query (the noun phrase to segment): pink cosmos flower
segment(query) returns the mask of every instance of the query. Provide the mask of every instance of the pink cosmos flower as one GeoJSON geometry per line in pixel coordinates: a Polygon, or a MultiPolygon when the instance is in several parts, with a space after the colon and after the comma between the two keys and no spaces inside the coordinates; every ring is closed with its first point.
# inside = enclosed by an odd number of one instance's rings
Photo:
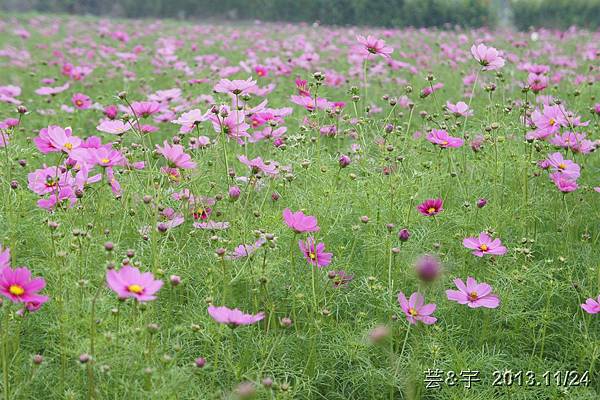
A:
{"type": "Polygon", "coordinates": [[[550,169],[554,172],[558,172],[563,175],[567,178],[572,180],[577,179],[580,175],[580,166],[574,162],[570,160],[564,159],[561,153],[557,152],[556,153],[550,154],[546,160],[550,169]]]}
{"type": "Polygon", "coordinates": [[[432,131],[427,134],[427,139],[428,141],[441,147],[442,148],[456,148],[461,147],[464,143],[464,139],[455,137],[449,135],[448,132],[444,130],[432,129],[432,131]]]}
{"type": "Polygon", "coordinates": [[[446,290],[448,300],[455,301],[461,304],[466,304],[471,308],[477,308],[481,307],[490,308],[496,308],[500,305],[500,301],[497,295],[492,294],[492,287],[486,283],[478,283],[473,277],[468,277],[465,284],[462,280],[458,278],[453,281],[459,290],[446,290]]]}
{"type": "Polygon", "coordinates": [[[305,241],[299,240],[299,247],[303,254],[307,262],[312,265],[320,268],[324,266],[328,266],[331,262],[333,254],[325,252],[325,244],[321,242],[315,246],[315,241],[313,238],[309,238],[305,241]]]}
{"type": "Polygon", "coordinates": [[[425,98],[444,87],[444,84],[440,82],[435,84],[431,86],[427,86],[422,89],[420,95],[420,97],[425,98]]]}
{"type": "Polygon", "coordinates": [[[376,37],[369,35],[365,38],[365,37],[361,35],[357,35],[356,39],[360,44],[354,47],[355,52],[367,59],[371,55],[378,55],[385,58],[389,58],[393,52],[393,48],[386,45],[384,40],[376,38],[376,37]]]}
{"type": "Polygon", "coordinates": [[[407,301],[406,297],[403,292],[399,292],[398,297],[398,301],[403,312],[404,312],[409,323],[414,325],[419,321],[427,325],[434,324],[437,320],[437,318],[430,315],[436,310],[436,304],[424,304],[424,297],[419,292],[414,292],[407,301]]]}
{"type": "Polygon", "coordinates": [[[116,118],[118,114],[118,108],[114,105],[109,105],[105,107],[104,106],[103,112],[106,117],[111,120],[117,119],[116,118]]]}
{"type": "Polygon", "coordinates": [[[3,249],[1,245],[0,246],[0,270],[10,265],[11,256],[10,253],[10,249],[8,248],[3,249]]]}
{"type": "Polygon", "coordinates": [[[218,93],[229,93],[238,96],[246,93],[252,88],[256,87],[256,82],[250,77],[245,80],[236,80],[222,79],[214,86],[213,90],[218,93]]]}
{"type": "Polygon", "coordinates": [[[69,186],[61,187],[57,194],[55,190],[47,199],[41,199],[37,201],[37,205],[41,208],[45,209],[48,211],[52,211],[58,206],[63,206],[67,208],[72,208],[77,200],[73,188],[69,186]]]}
{"type": "Polygon", "coordinates": [[[331,102],[324,98],[319,98],[315,99],[309,96],[296,95],[292,95],[291,100],[292,102],[305,108],[307,111],[312,112],[318,109],[326,110],[331,108],[331,102]]]}
{"type": "Polygon", "coordinates": [[[179,118],[172,121],[172,123],[176,124],[181,125],[180,132],[183,133],[187,133],[194,129],[197,125],[204,121],[206,121],[209,117],[210,110],[206,113],[203,114],[200,110],[195,109],[182,114],[179,118]]]}
{"type": "Polygon", "coordinates": [[[424,216],[435,216],[443,211],[443,201],[440,197],[435,199],[428,199],[423,202],[417,206],[417,210],[424,216]]]}
{"type": "Polygon", "coordinates": [[[44,166],[44,167],[36,170],[28,174],[28,188],[38,195],[44,195],[50,193],[55,192],[60,188],[72,185],[73,179],[67,171],[63,171],[62,167],[53,166],[49,167],[44,166]]]}
{"type": "Polygon", "coordinates": [[[574,191],[578,189],[578,185],[576,179],[567,177],[563,174],[558,172],[554,172],[549,175],[550,178],[558,189],[563,193],[569,193],[574,191]]]}
{"type": "Polygon", "coordinates": [[[71,100],[73,104],[77,109],[82,110],[88,109],[91,107],[92,103],[91,99],[87,96],[81,93],[77,93],[73,95],[71,100]]]}
{"type": "Polygon", "coordinates": [[[195,222],[193,225],[194,228],[203,230],[216,231],[225,230],[229,228],[230,226],[229,222],[225,221],[209,221],[207,222],[195,222]]]}
{"type": "Polygon", "coordinates": [[[250,160],[244,155],[239,155],[238,160],[250,168],[251,168],[253,174],[257,174],[258,172],[262,172],[265,174],[273,176],[278,174],[277,164],[272,162],[266,163],[259,157],[250,160]]]}
{"type": "Polygon", "coordinates": [[[253,315],[244,313],[238,309],[230,309],[225,306],[217,307],[210,305],[208,308],[208,313],[216,322],[227,325],[232,329],[242,325],[250,325],[260,321],[265,316],[263,312],[253,315]]]}
{"type": "Polygon", "coordinates": [[[58,126],[51,125],[46,128],[41,129],[38,136],[33,139],[36,146],[42,153],[46,154],[50,152],[61,152],[69,153],[73,150],[81,146],[82,140],[76,136],[72,136],[72,131],[70,127],[64,129],[58,126]]]}
{"type": "Polygon", "coordinates": [[[292,212],[289,208],[283,209],[283,216],[285,224],[292,229],[297,233],[312,232],[317,232],[321,229],[317,224],[317,218],[313,216],[309,216],[305,215],[302,211],[292,212]]]}
{"type": "Polygon", "coordinates": [[[478,257],[482,257],[482,256],[487,254],[492,255],[504,255],[507,251],[506,247],[502,246],[501,239],[492,239],[486,232],[481,232],[478,237],[468,237],[463,240],[463,246],[469,249],[473,249],[472,254],[478,257]]]}
{"type": "Polygon", "coordinates": [[[111,134],[117,135],[121,135],[131,129],[131,124],[127,124],[120,120],[107,120],[102,122],[95,128],[99,131],[111,134]]]}
{"type": "MultiPolygon", "coordinates": [[[[58,126],[51,125],[46,128],[42,128],[37,136],[32,140],[40,152],[47,154],[51,152],[59,152],[64,150],[56,144],[61,142],[64,144],[68,143],[67,138],[71,138],[72,132],[70,126],[64,129],[58,126]]],[[[78,145],[81,145],[81,140],[77,138],[78,145]]]]}
{"type": "Polygon", "coordinates": [[[31,273],[29,269],[24,267],[13,269],[5,265],[0,271],[0,294],[9,300],[14,303],[25,303],[28,310],[32,304],[40,305],[48,301],[48,297],[38,294],[46,285],[45,280],[40,277],[31,279],[31,273]]]}
{"type": "Polygon", "coordinates": [[[157,113],[160,111],[161,107],[160,103],[153,101],[142,101],[140,102],[134,102],[130,105],[133,111],[138,118],[144,118],[157,113]]]}
{"type": "Polygon", "coordinates": [[[153,274],[150,272],[141,273],[139,269],[128,265],[123,267],[118,271],[114,269],[107,270],[106,281],[109,288],[115,292],[120,299],[134,298],[139,302],[146,302],[156,299],[155,295],[163,285],[163,281],[159,280],[155,280],[153,274]]]}
{"type": "Polygon", "coordinates": [[[584,304],[581,304],[581,308],[585,311],[590,314],[595,314],[600,313],[600,297],[599,295],[597,299],[592,298],[588,298],[584,304]]]}
{"type": "Polygon", "coordinates": [[[92,148],[86,149],[85,154],[81,153],[85,161],[92,165],[97,165],[103,167],[123,166],[126,164],[126,160],[122,153],[117,150],[113,149],[109,147],[101,147],[97,148],[92,148]]]}
{"type": "Polygon", "coordinates": [[[473,114],[473,112],[465,102],[459,101],[458,103],[454,104],[447,101],[446,104],[446,108],[457,117],[460,116],[465,117],[474,115],[473,114]]]}
{"type": "Polygon", "coordinates": [[[548,76],[531,73],[528,76],[527,85],[534,93],[538,93],[545,89],[548,85],[549,84],[549,80],[548,76]]]}
{"type": "Polygon", "coordinates": [[[242,244],[236,247],[231,254],[225,258],[231,260],[236,260],[247,257],[255,253],[261,247],[266,243],[266,239],[260,237],[255,243],[251,244],[242,244]]]}
{"type": "Polygon", "coordinates": [[[483,44],[474,45],[470,48],[472,56],[484,67],[482,68],[484,71],[491,70],[495,70],[499,69],[505,65],[505,61],[499,54],[498,50],[493,47],[488,47],[483,44]]]}
{"type": "Polygon", "coordinates": [[[196,163],[191,160],[191,156],[184,152],[183,146],[177,144],[171,145],[165,140],[163,143],[163,147],[156,145],[158,153],[163,155],[168,161],[170,166],[185,169],[192,169],[196,168],[196,163]]]}
{"type": "Polygon", "coordinates": [[[63,92],[69,88],[70,84],[68,82],[63,85],[58,87],[42,87],[36,90],[35,91],[36,94],[44,96],[44,95],[48,95],[53,96],[55,95],[63,92]]]}

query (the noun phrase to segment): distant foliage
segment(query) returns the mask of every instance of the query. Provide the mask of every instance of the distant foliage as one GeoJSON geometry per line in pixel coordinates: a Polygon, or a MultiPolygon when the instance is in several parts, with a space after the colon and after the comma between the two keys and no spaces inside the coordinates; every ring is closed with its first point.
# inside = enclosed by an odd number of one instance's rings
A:
{"type": "Polygon", "coordinates": [[[524,30],[533,27],[566,28],[570,26],[577,26],[595,29],[600,26],[600,0],[512,0],[511,3],[514,13],[514,22],[518,29],[524,30]]]}
{"type": "Polygon", "coordinates": [[[365,25],[390,27],[405,26],[423,27],[449,25],[458,25],[466,27],[478,27],[494,23],[490,6],[491,0],[249,0],[223,0],[216,2],[208,0],[115,0],[110,2],[94,0],[6,0],[4,7],[12,11],[34,10],[44,12],[104,15],[111,15],[123,17],[157,17],[188,18],[209,17],[252,20],[257,19],[270,21],[315,22],[332,25],[365,25]]]}

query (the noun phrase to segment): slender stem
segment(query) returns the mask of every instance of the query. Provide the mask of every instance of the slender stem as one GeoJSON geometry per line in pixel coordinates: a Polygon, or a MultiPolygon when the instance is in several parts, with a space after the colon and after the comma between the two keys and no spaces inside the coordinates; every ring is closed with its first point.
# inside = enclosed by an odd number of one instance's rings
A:
{"type": "Polygon", "coordinates": [[[411,326],[410,322],[409,324],[406,331],[405,337],[404,339],[402,348],[400,354],[400,358],[403,356],[404,352],[407,342],[411,326]]]}
{"type": "Polygon", "coordinates": [[[7,358],[8,346],[8,337],[9,311],[7,306],[5,306],[4,313],[4,318],[2,334],[2,360],[3,380],[3,384],[4,400],[9,400],[10,396],[9,375],[7,358]]]}

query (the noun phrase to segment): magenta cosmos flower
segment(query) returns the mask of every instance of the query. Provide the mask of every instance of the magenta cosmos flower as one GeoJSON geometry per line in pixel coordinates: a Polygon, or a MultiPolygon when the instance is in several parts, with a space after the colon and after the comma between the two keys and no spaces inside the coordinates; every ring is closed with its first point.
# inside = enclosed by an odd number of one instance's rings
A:
{"type": "Polygon", "coordinates": [[[434,199],[428,199],[423,202],[417,206],[417,210],[424,216],[434,216],[440,213],[444,210],[443,207],[443,202],[441,198],[434,199]]]}
{"type": "Polygon", "coordinates": [[[24,303],[26,308],[30,311],[35,311],[44,303],[48,301],[48,297],[37,293],[45,287],[46,283],[44,279],[40,277],[31,279],[31,273],[28,268],[24,267],[13,269],[8,266],[4,266],[0,271],[0,294],[9,300],[14,303],[24,303]]]}
{"type": "Polygon", "coordinates": [[[407,319],[410,324],[416,324],[418,320],[427,325],[431,325],[437,321],[437,318],[430,315],[436,310],[436,304],[424,304],[424,297],[418,292],[413,293],[408,300],[407,300],[405,295],[400,291],[397,298],[402,310],[405,314],[407,319]]]}
{"type": "Polygon", "coordinates": [[[481,232],[478,237],[468,237],[463,240],[463,246],[469,249],[473,249],[472,254],[478,257],[482,257],[482,256],[487,254],[492,255],[504,255],[507,251],[506,247],[502,245],[501,240],[499,239],[492,239],[486,232],[481,232]]]}
{"type": "Polygon", "coordinates": [[[216,322],[227,325],[231,328],[235,328],[241,325],[250,325],[262,320],[265,316],[263,312],[253,315],[244,313],[238,309],[230,309],[224,306],[218,307],[211,305],[208,308],[208,313],[216,322]]]}
{"type": "Polygon", "coordinates": [[[320,228],[317,223],[317,218],[313,216],[309,216],[305,215],[302,211],[292,212],[289,208],[285,208],[283,212],[284,221],[289,228],[293,229],[296,233],[313,232],[318,232],[320,228]]]}
{"type": "Polygon", "coordinates": [[[321,242],[315,245],[315,241],[313,238],[309,238],[305,241],[299,240],[299,247],[308,263],[314,266],[320,267],[327,266],[331,263],[331,261],[333,254],[325,252],[325,244],[321,242]]]}
{"type": "Polygon", "coordinates": [[[136,117],[144,117],[144,118],[157,113],[160,111],[161,107],[160,103],[153,101],[143,101],[139,102],[134,102],[130,105],[136,117]]]}
{"type": "Polygon", "coordinates": [[[590,314],[595,314],[600,313],[600,294],[597,299],[592,298],[588,298],[584,304],[581,304],[581,308],[585,311],[590,314]]]}
{"type": "Polygon", "coordinates": [[[471,46],[471,54],[483,67],[482,69],[485,71],[490,70],[494,70],[499,69],[505,65],[505,61],[499,54],[498,50],[493,47],[488,47],[483,44],[476,45],[471,46]]]}
{"type": "Polygon", "coordinates": [[[455,301],[460,304],[465,304],[472,308],[477,308],[481,307],[490,308],[496,308],[500,305],[500,301],[496,294],[492,294],[492,287],[486,283],[478,283],[473,277],[467,277],[466,284],[459,278],[453,280],[456,286],[460,290],[446,290],[448,300],[455,301]]]}
{"type": "Polygon", "coordinates": [[[77,94],[74,94],[71,100],[73,105],[78,109],[83,110],[88,109],[91,107],[92,103],[91,99],[87,96],[85,94],[79,93],[75,93],[77,94]]]}
{"type": "Polygon", "coordinates": [[[384,40],[376,38],[376,37],[369,35],[365,38],[365,37],[361,35],[357,35],[356,40],[360,43],[355,48],[356,53],[361,55],[366,58],[370,55],[378,55],[385,58],[389,58],[393,52],[393,48],[386,45],[384,40]]]}
{"type": "Polygon", "coordinates": [[[463,139],[454,137],[449,135],[447,131],[443,130],[433,129],[427,136],[427,140],[432,143],[441,147],[442,148],[457,148],[462,146],[464,142],[463,139]]]}
{"type": "Polygon", "coordinates": [[[122,268],[118,271],[114,269],[108,270],[106,276],[107,286],[117,294],[120,299],[133,298],[140,302],[145,302],[156,299],[155,293],[159,291],[163,284],[162,280],[155,280],[153,274],[149,272],[141,273],[138,268],[127,265],[122,268]]]}
{"type": "Polygon", "coordinates": [[[165,140],[163,143],[163,147],[156,145],[157,150],[159,154],[161,154],[168,160],[171,167],[174,167],[186,169],[192,169],[196,168],[196,163],[191,160],[191,156],[184,152],[183,146],[175,144],[176,145],[171,145],[165,140]]]}

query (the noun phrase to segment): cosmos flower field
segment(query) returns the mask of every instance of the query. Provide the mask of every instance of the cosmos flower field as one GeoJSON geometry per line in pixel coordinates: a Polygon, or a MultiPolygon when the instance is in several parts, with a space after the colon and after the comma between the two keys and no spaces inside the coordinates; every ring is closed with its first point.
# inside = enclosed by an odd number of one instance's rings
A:
{"type": "Polygon", "coordinates": [[[0,18],[0,216],[1,399],[600,399],[598,375],[600,351],[599,175],[600,77],[600,34],[577,29],[529,31],[346,28],[264,23],[200,23],[148,20],[115,20],[27,15],[0,18]]]}

